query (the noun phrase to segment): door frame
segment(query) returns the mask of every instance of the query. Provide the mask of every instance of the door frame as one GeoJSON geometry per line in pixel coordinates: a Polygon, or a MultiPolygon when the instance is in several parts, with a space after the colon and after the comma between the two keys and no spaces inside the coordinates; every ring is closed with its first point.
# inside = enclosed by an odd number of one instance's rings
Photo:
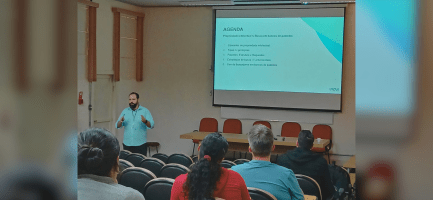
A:
{"type": "MultiPolygon", "coordinates": [[[[109,125],[109,129],[108,129],[111,133],[115,134],[114,124],[116,119],[114,115],[115,113],[115,109],[114,111],[115,105],[115,83],[114,79],[113,74],[97,74],[97,80],[104,79],[108,79],[112,80],[110,82],[112,87],[112,91],[110,99],[111,99],[109,107],[110,115],[112,116],[103,119],[99,119],[100,121],[101,122],[110,122],[109,125]]],[[[97,81],[92,83],[91,90],[92,97],[91,102],[92,107],[91,114],[91,126],[94,127],[95,123],[99,123],[96,121],[99,120],[95,119],[95,115],[94,108],[96,104],[95,103],[95,85],[97,81]]]]}

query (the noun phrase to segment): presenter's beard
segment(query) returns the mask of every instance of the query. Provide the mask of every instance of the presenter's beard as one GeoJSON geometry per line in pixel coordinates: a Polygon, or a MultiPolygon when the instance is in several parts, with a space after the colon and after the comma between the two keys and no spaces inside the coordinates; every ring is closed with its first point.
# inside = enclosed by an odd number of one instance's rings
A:
{"type": "Polygon", "coordinates": [[[135,109],[137,105],[138,104],[130,103],[129,105],[131,109],[135,109]]]}

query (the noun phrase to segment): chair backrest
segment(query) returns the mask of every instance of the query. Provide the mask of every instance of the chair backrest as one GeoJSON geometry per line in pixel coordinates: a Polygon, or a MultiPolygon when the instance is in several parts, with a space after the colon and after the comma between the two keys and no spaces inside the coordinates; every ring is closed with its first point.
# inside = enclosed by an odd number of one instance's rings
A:
{"type": "Polygon", "coordinates": [[[128,161],[123,159],[119,159],[119,167],[123,167],[123,169],[125,169],[131,167],[135,167],[132,163],[128,161]]]}
{"type": "Polygon", "coordinates": [[[237,165],[239,165],[250,161],[251,160],[245,159],[237,159],[233,162],[237,165]]]}
{"type": "Polygon", "coordinates": [[[192,157],[193,163],[196,163],[198,160],[198,156],[194,156],[192,157]]]}
{"type": "Polygon", "coordinates": [[[168,155],[161,153],[157,153],[151,156],[154,158],[156,158],[164,162],[165,163],[167,163],[168,155]]]}
{"type": "Polygon", "coordinates": [[[156,177],[159,177],[159,174],[162,167],[165,166],[165,163],[156,158],[147,158],[141,162],[139,166],[150,171],[155,174],[156,177]]]}
{"type": "Polygon", "coordinates": [[[119,159],[126,159],[126,158],[130,153],[131,155],[131,152],[127,150],[121,150],[119,155],[119,159]]]}
{"type": "Polygon", "coordinates": [[[247,187],[248,191],[250,195],[251,199],[256,200],[277,200],[277,198],[275,196],[268,192],[264,190],[256,188],[251,187],[247,187]]]}
{"type": "Polygon", "coordinates": [[[119,184],[123,185],[127,187],[130,187],[137,190],[143,194],[144,196],[144,188],[147,183],[151,180],[156,178],[156,177],[151,171],[138,167],[132,167],[124,170],[121,175],[120,178],[119,184]]]}
{"type": "Polygon", "coordinates": [[[332,139],[332,130],[330,126],[326,125],[316,125],[313,127],[312,134],[313,134],[315,139],[319,138],[324,139],[332,139]]]}
{"type": "Polygon", "coordinates": [[[230,167],[237,165],[233,162],[228,160],[224,160],[221,162],[221,166],[227,169],[232,168],[230,167]]]}
{"type": "Polygon", "coordinates": [[[298,137],[299,134],[301,130],[301,127],[299,123],[293,122],[285,122],[282,126],[281,132],[281,136],[284,137],[298,137]]]}
{"type": "Polygon", "coordinates": [[[314,147],[313,146],[312,151],[321,153],[326,152],[330,150],[332,146],[332,130],[330,126],[326,125],[315,125],[313,128],[312,132],[314,136],[315,139],[319,138],[324,139],[329,139],[330,141],[330,143],[324,148],[318,148],[314,147]]]}
{"type": "Polygon", "coordinates": [[[255,121],[253,124],[253,126],[259,124],[260,124],[264,125],[270,129],[271,129],[271,124],[267,121],[255,121]]]}
{"type": "Polygon", "coordinates": [[[202,118],[200,122],[199,132],[218,132],[218,121],[214,118],[202,118]]]}
{"type": "Polygon", "coordinates": [[[123,171],[128,168],[133,167],[134,167],[134,165],[128,161],[121,159],[119,159],[119,172],[117,176],[118,183],[120,180],[120,178],[123,171]]]}
{"type": "Polygon", "coordinates": [[[170,200],[171,194],[171,190],[175,180],[170,178],[157,178],[148,182],[144,188],[144,196],[146,200],[170,200]]]}
{"type": "Polygon", "coordinates": [[[171,163],[173,164],[168,164],[161,168],[160,175],[160,177],[172,178],[173,179],[177,178],[179,175],[188,173],[189,169],[183,165],[177,164],[171,163]]]}
{"type": "Polygon", "coordinates": [[[335,164],[330,164],[329,166],[328,164],[329,173],[333,184],[336,189],[334,196],[343,199],[346,194],[346,192],[351,193],[351,187],[352,189],[350,178],[348,171],[340,166],[334,165],[335,164]],[[342,194],[338,193],[341,188],[344,190],[342,194]]]}
{"type": "Polygon", "coordinates": [[[322,200],[321,190],[319,184],[312,178],[308,176],[299,174],[295,174],[296,177],[298,181],[299,185],[302,190],[304,194],[316,196],[319,199],[317,200],[322,200]]]}
{"type": "Polygon", "coordinates": [[[195,163],[191,164],[188,168],[188,169],[192,169],[192,167],[197,163],[195,163]]]}
{"type": "Polygon", "coordinates": [[[179,153],[177,153],[169,156],[167,160],[167,164],[176,163],[176,164],[180,164],[186,167],[189,167],[193,162],[193,160],[187,155],[179,153]]]}
{"type": "Polygon", "coordinates": [[[223,129],[223,133],[229,133],[242,134],[242,124],[240,120],[236,119],[226,119],[224,122],[223,129]]]}
{"type": "Polygon", "coordinates": [[[126,160],[130,162],[135,166],[139,166],[141,162],[145,159],[146,159],[146,156],[143,155],[138,153],[133,153],[129,154],[126,158],[126,160]]]}

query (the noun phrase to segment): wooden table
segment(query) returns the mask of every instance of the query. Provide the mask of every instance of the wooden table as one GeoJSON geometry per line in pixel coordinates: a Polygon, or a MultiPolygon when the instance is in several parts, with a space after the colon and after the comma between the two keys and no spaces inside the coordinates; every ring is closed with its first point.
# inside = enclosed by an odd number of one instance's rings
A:
{"type": "Polygon", "coordinates": [[[356,168],[356,160],[355,156],[352,156],[343,166],[343,167],[348,168],[354,168],[352,169],[356,168]]]}
{"type": "Polygon", "coordinates": [[[317,197],[315,196],[309,195],[305,195],[304,193],[304,199],[307,200],[317,200],[317,197]]]}
{"type": "Polygon", "coordinates": [[[351,180],[351,184],[353,185],[356,179],[356,176],[354,172],[355,172],[356,166],[356,160],[355,156],[352,156],[344,165],[343,163],[343,167],[348,169],[349,175],[351,180]]]}
{"type": "MultiPolygon", "coordinates": [[[[229,143],[229,151],[237,151],[248,152],[249,143],[248,142],[248,135],[244,134],[221,133],[222,136],[226,138],[229,143]]],[[[282,137],[274,136],[278,140],[274,140],[275,150],[271,153],[276,154],[281,154],[285,153],[289,150],[295,148],[296,146],[297,137],[282,137]]],[[[212,132],[193,132],[180,135],[180,139],[190,139],[203,140],[205,136],[206,136],[212,132]]],[[[314,142],[313,147],[324,148],[330,141],[326,139],[321,139],[319,144],[316,139],[314,142]]]]}

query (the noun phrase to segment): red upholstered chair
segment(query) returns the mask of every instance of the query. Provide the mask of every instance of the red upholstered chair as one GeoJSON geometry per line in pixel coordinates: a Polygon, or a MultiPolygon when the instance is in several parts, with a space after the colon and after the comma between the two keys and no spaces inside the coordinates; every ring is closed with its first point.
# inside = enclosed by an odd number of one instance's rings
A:
{"type": "Polygon", "coordinates": [[[259,124],[260,124],[264,125],[270,129],[271,129],[271,124],[267,121],[255,121],[253,124],[253,126],[259,124]]]}
{"type": "Polygon", "coordinates": [[[315,148],[313,147],[312,151],[320,153],[324,153],[328,155],[328,161],[330,164],[330,159],[329,152],[331,148],[332,144],[332,130],[330,126],[326,125],[315,125],[313,128],[312,134],[313,134],[315,139],[319,138],[324,139],[329,139],[330,141],[330,143],[324,148],[315,148]]]}
{"type": "Polygon", "coordinates": [[[203,118],[200,122],[199,132],[218,132],[218,121],[214,118],[203,118]]]}
{"type": "MultiPolygon", "coordinates": [[[[218,132],[218,121],[214,118],[204,118],[200,121],[199,132],[218,132]]],[[[194,155],[195,145],[199,143],[201,141],[199,140],[193,140],[194,145],[193,147],[193,151],[192,155],[194,155]]]]}
{"type": "Polygon", "coordinates": [[[236,119],[228,119],[224,121],[223,129],[223,133],[227,133],[242,134],[242,124],[240,120],[236,119]]]}
{"type": "MultiPolygon", "coordinates": [[[[224,122],[223,129],[223,133],[241,134],[242,134],[242,124],[240,120],[236,119],[226,119],[224,122]]],[[[235,158],[235,150],[233,153],[233,158],[235,158]]]]}
{"type": "Polygon", "coordinates": [[[299,134],[301,130],[301,125],[300,127],[299,123],[293,122],[285,122],[282,127],[281,132],[281,136],[284,137],[298,137],[299,134]]]}

